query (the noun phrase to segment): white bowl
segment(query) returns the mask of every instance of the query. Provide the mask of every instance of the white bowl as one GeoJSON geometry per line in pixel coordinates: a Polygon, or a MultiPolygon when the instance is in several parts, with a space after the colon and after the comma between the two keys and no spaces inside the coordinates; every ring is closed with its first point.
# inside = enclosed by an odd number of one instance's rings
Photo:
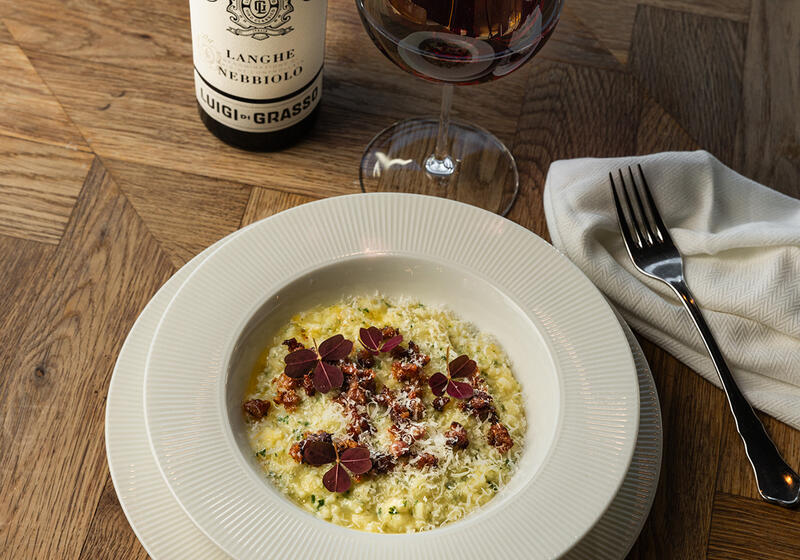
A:
{"type": "Polygon", "coordinates": [[[470,558],[493,556],[555,557],[571,547],[596,522],[618,490],[630,462],[638,426],[638,391],[635,366],[622,330],[602,296],[572,264],[532,233],[498,216],[444,199],[396,194],[374,194],[329,199],[290,210],[251,227],[216,251],[193,273],[169,305],[151,345],[145,384],[146,420],[154,455],[173,494],[198,526],[225,551],[237,558],[269,557],[470,558]],[[240,407],[245,383],[269,333],[300,309],[345,295],[377,290],[388,295],[407,295],[429,303],[442,303],[497,337],[514,364],[514,371],[522,386],[529,427],[519,471],[493,501],[463,520],[429,532],[404,535],[378,535],[342,528],[319,519],[295,506],[265,480],[244,436],[240,407]]]}
{"type": "Polygon", "coordinates": [[[486,279],[464,268],[424,258],[395,254],[369,254],[349,257],[288,279],[285,285],[266,295],[267,299],[250,318],[230,352],[226,352],[225,422],[228,437],[234,438],[246,463],[254,472],[257,479],[272,489],[251,449],[241,408],[243,395],[257,359],[273,336],[299,311],[321,304],[331,304],[349,295],[379,293],[390,298],[410,295],[429,305],[445,304],[485,332],[495,334],[515,366],[515,372],[523,387],[537,388],[526,393],[525,405],[529,429],[526,439],[526,449],[520,464],[520,472],[499,496],[484,507],[485,511],[502,505],[515,488],[522,487],[535,474],[552,446],[560,413],[561,390],[548,343],[539,330],[517,304],[486,279]]]}

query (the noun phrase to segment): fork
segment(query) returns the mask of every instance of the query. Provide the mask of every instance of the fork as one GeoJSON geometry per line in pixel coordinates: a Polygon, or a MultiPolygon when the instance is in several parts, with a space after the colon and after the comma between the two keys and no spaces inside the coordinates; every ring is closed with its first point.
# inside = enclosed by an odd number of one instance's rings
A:
{"type": "Polygon", "coordinates": [[[627,251],[633,263],[638,270],[648,276],[666,283],[679,298],[700,333],[718,374],[755,477],[760,496],[768,502],[787,507],[796,507],[800,502],[800,478],[785,462],[757,416],[739,388],[685,280],[682,257],[662,220],[641,167],[637,165],[640,182],[635,179],[633,170],[628,166],[629,182],[625,178],[622,168],[618,170],[620,187],[616,185],[613,173],[609,173],[609,177],[620,228],[627,251]]]}

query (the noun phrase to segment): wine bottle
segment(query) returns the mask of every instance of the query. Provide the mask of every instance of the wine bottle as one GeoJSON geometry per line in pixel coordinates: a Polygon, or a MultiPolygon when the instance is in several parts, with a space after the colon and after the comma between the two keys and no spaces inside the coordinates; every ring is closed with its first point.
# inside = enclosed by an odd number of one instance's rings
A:
{"type": "Polygon", "coordinates": [[[277,150],[291,145],[311,129],[316,118],[322,93],[322,87],[327,0],[190,0],[195,86],[200,117],[208,129],[220,139],[239,148],[257,151],[277,150]]]}

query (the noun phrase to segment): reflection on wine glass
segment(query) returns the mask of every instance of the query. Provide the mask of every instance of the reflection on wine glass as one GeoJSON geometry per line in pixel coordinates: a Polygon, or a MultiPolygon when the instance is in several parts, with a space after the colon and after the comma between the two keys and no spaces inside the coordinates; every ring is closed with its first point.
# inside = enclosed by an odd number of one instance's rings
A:
{"type": "Polygon", "coordinates": [[[480,127],[449,118],[454,85],[476,84],[500,78],[516,70],[535,55],[551,35],[559,19],[563,0],[355,0],[365,28],[373,41],[389,59],[404,70],[426,80],[443,84],[442,108],[439,118],[413,118],[398,122],[379,133],[365,150],[360,169],[361,186],[363,191],[417,192],[456,199],[502,214],[508,213],[518,191],[518,175],[513,156],[495,136],[480,127]]]}

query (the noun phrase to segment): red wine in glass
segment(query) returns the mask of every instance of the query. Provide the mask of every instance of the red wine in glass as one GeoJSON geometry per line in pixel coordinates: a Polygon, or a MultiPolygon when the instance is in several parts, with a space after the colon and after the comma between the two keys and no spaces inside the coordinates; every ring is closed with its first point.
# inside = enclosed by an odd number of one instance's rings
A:
{"type": "Polygon", "coordinates": [[[363,24],[374,43],[396,65],[417,77],[444,85],[440,119],[414,118],[398,122],[379,133],[365,150],[360,169],[361,186],[364,191],[412,192],[453,198],[502,214],[507,213],[516,198],[519,186],[519,176],[513,156],[501,141],[487,131],[472,124],[449,119],[454,87],[489,82],[510,74],[525,64],[544,46],[556,27],[562,8],[563,0],[355,0],[363,24]]]}
{"type": "Polygon", "coordinates": [[[507,75],[520,67],[540,50],[555,29],[561,6],[561,0],[363,0],[364,8],[360,12],[366,28],[374,42],[390,60],[405,70],[427,80],[458,85],[465,85],[490,81],[507,75]]]}

